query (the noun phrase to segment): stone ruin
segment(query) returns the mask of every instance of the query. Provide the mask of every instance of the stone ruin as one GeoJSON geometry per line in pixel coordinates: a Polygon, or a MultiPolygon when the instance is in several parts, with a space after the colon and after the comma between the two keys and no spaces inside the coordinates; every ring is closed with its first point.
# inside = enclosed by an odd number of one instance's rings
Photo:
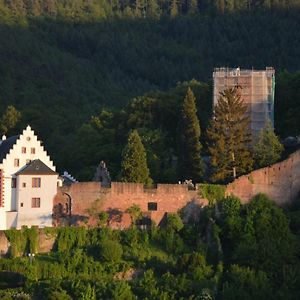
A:
{"type": "Polygon", "coordinates": [[[111,178],[108,170],[104,161],[102,160],[98,166],[95,173],[93,181],[100,182],[102,187],[110,187],[111,185],[111,178]]]}

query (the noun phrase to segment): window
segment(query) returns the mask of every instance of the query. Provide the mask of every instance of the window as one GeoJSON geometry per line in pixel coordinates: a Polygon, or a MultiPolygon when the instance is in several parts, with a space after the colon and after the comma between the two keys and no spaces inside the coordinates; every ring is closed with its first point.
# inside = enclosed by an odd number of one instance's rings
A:
{"type": "Polygon", "coordinates": [[[12,188],[16,188],[17,184],[17,178],[12,178],[12,182],[11,186],[12,188]]]}
{"type": "Polygon", "coordinates": [[[14,165],[15,167],[19,167],[19,159],[14,159],[14,165]]]}
{"type": "Polygon", "coordinates": [[[26,188],[24,187],[26,187],[26,183],[23,182],[22,185],[22,187],[26,188]]]}
{"type": "Polygon", "coordinates": [[[148,211],[157,211],[157,203],[155,202],[148,202],[148,211]]]}
{"type": "Polygon", "coordinates": [[[20,203],[20,207],[23,207],[23,203],[20,203]]]}
{"type": "Polygon", "coordinates": [[[22,153],[25,154],[26,152],[26,147],[22,147],[22,153]]]}
{"type": "Polygon", "coordinates": [[[32,178],[32,187],[37,188],[41,187],[41,178],[32,178]]]}
{"type": "Polygon", "coordinates": [[[31,207],[34,208],[39,208],[40,206],[40,198],[32,198],[31,207]]]}
{"type": "Polygon", "coordinates": [[[35,154],[35,148],[31,148],[31,154],[35,154]]]}

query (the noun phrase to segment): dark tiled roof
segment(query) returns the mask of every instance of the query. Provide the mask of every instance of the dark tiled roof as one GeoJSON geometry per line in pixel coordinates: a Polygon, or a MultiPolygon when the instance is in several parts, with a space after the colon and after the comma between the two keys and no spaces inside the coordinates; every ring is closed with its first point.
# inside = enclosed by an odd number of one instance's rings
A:
{"type": "Polygon", "coordinates": [[[2,143],[0,145],[0,162],[1,164],[6,157],[6,156],[13,147],[19,137],[19,135],[17,135],[6,139],[7,140],[2,141],[2,143]]]}
{"type": "Polygon", "coordinates": [[[40,160],[38,159],[32,161],[19,171],[15,174],[18,175],[57,175],[57,173],[51,169],[40,160]]]}

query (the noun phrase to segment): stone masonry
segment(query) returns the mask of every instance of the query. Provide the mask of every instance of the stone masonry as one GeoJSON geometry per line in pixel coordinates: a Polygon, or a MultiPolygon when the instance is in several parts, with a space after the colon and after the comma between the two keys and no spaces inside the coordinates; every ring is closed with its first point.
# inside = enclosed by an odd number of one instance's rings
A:
{"type": "Polygon", "coordinates": [[[206,200],[201,198],[198,190],[190,190],[186,184],[158,184],[156,188],[145,188],[143,184],[135,183],[112,182],[110,188],[102,187],[100,183],[94,182],[84,182],[80,183],[75,183],[70,186],[61,188],[54,200],[54,210],[64,214],[66,217],[70,213],[69,206],[71,200],[71,207],[72,223],[75,224],[87,223],[93,226],[91,218],[87,219],[91,213],[91,209],[108,212],[110,217],[110,226],[117,228],[122,228],[130,226],[130,217],[125,211],[134,204],[138,205],[146,217],[151,218],[156,224],[160,224],[167,213],[173,213],[184,207],[189,208],[192,215],[194,211],[193,206],[201,207],[207,204],[206,200]]]}
{"type": "Polygon", "coordinates": [[[226,195],[233,194],[241,199],[242,203],[247,203],[254,196],[259,193],[263,193],[269,196],[277,205],[282,206],[293,202],[299,200],[300,184],[300,149],[289,156],[286,160],[264,168],[256,170],[246,175],[240,177],[228,185],[226,191],[226,195]]]}

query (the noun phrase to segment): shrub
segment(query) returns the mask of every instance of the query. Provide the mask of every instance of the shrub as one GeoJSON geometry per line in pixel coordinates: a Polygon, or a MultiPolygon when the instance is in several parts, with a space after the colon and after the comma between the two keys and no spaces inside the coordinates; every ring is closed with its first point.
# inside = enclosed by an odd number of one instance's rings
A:
{"type": "Polygon", "coordinates": [[[117,262],[121,259],[123,252],[121,244],[119,242],[111,240],[103,240],[103,241],[100,246],[100,253],[101,257],[104,261],[111,262],[117,262]]]}

